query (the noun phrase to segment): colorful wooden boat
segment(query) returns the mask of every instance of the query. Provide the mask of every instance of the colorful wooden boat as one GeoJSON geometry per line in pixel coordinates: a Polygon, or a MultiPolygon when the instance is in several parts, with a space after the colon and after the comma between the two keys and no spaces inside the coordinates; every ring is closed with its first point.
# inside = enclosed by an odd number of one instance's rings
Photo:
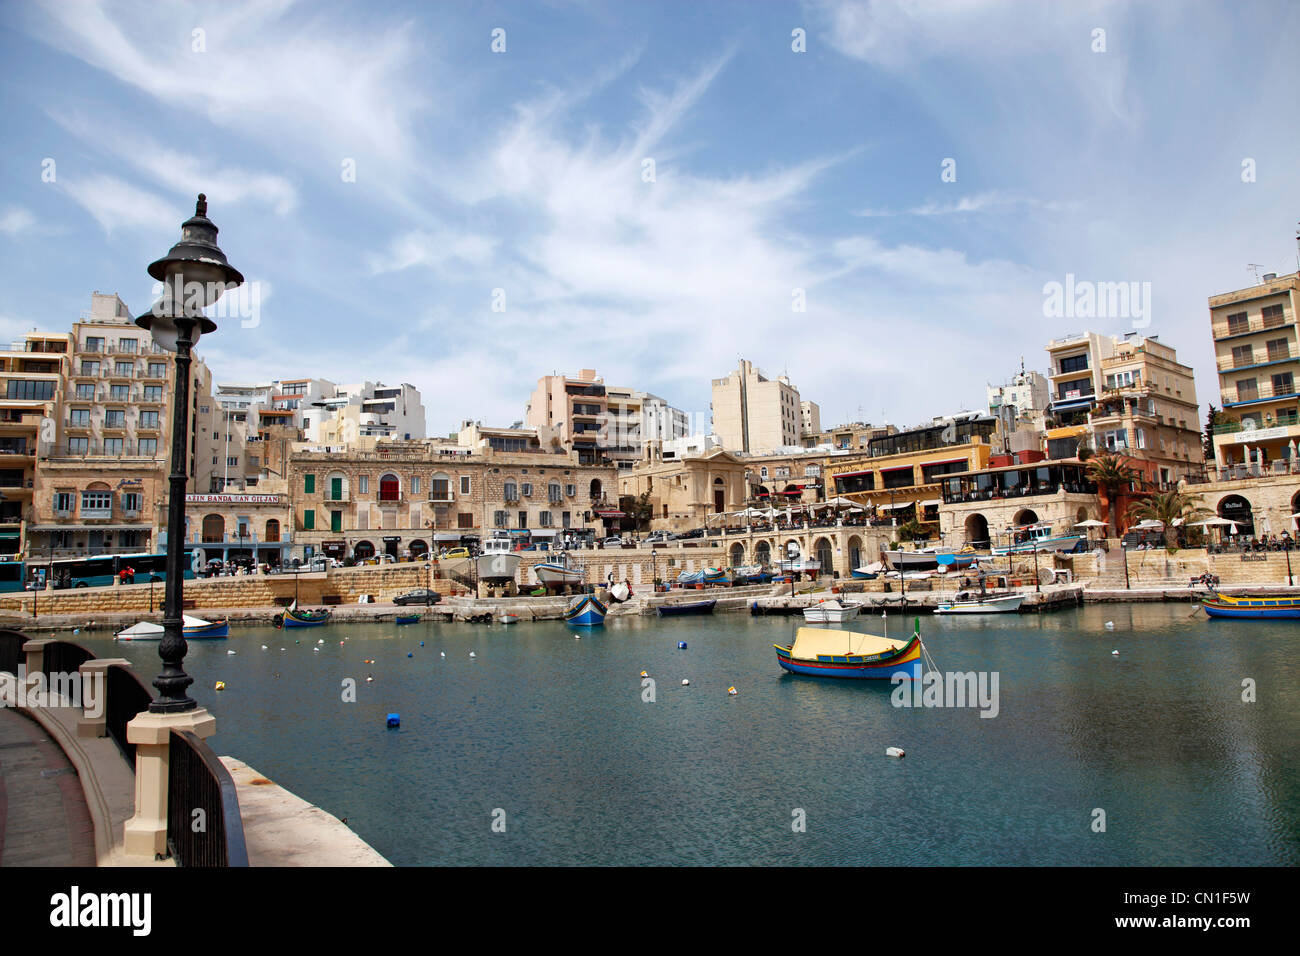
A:
{"type": "Polygon", "coordinates": [[[721,568],[706,568],[703,572],[702,582],[707,586],[716,586],[728,584],[729,580],[727,572],[721,568]]]}
{"type": "Polygon", "coordinates": [[[826,628],[800,627],[792,645],[774,645],[780,666],[791,673],[811,676],[856,679],[890,679],[897,675],[916,680],[922,676],[922,655],[919,634],[914,633],[910,638],[894,639],[861,632],[826,628]]]}
{"type": "Polygon", "coordinates": [[[407,625],[419,623],[422,617],[418,614],[412,615],[399,615],[395,616],[395,623],[398,625],[407,625]]]}
{"type": "Polygon", "coordinates": [[[958,552],[952,553],[936,553],[936,560],[939,567],[945,567],[951,570],[960,570],[969,568],[979,555],[973,548],[965,548],[958,552]]]}
{"type": "Polygon", "coordinates": [[[1229,596],[1212,592],[1212,597],[1202,600],[1202,606],[1209,617],[1247,619],[1300,619],[1300,596],[1229,596]]]}
{"type": "Polygon", "coordinates": [[[691,585],[703,583],[705,573],[703,569],[691,572],[684,571],[679,574],[677,578],[678,583],[684,585],[691,585]]]}
{"type": "Polygon", "coordinates": [[[212,622],[187,615],[183,615],[183,635],[187,640],[194,639],[216,639],[228,637],[228,620],[212,622]]]}
{"type": "Polygon", "coordinates": [[[607,607],[592,595],[579,595],[573,599],[567,607],[564,614],[565,621],[571,625],[577,626],[592,627],[603,625],[607,612],[607,607]]]}
{"type": "Polygon", "coordinates": [[[703,601],[660,605],[657,610],[660,616],[677,616],[701,614],[708,614],[712,613],[717,602],[716,599],[703,601]]]}
{"type": "Polygon", "coordinates": [[[328,609],[303,610],[290,607],[282,614],[275,615],[273,622],[277,628],[313,627],[323,625],[329,622],[331,613],[328,609]]]}

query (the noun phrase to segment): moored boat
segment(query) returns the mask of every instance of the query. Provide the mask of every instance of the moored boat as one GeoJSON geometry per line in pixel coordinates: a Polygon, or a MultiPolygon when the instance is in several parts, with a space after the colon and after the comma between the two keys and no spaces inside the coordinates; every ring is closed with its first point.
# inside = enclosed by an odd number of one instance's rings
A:
{"type": "Polygon", "coordinates": [[[958,552],[945,553],[941,552],[936,554],[936,559],[938,566],[952,570],[968,569],[978,556],[977,552],[971,548],[965,548],[958,552]]]}
{"type": "Polygon", "coordinates": [[[160,625],[149,622],[140,622],[116,633],[115,640],[123,641],[140,640],[161,640],[164,635],[164,628],[160,625]]]}
{"type": "Polygon", "coordinates": [[[571,625],[591,627],[603,625],[607,612],[607,607],[593,595],[585,594],[574,598],[565,609],[564,620],[571,625]]]}
{"type": "Polygon", "coordinates": [[[1212,596],[1203,600],[1201,604],[1209,617],[1244,619],[1300,619],[1300,596],[1280,595],[1250,596],[1231,596],[1211,592],[1212,596]]]}
{"type": "Polygon", "coordinates": [[[703,601],[660,605],[657,609],[660,616],[677,616],[712,613],[717,602],[716,599],[703,601]]]}
{"type": "Polygon", "coordinates": [[[871,580],[877,578],[885,568],[883,562],[872,562],[874,563],[861,567],[852,569],[851,573],[853,578],[871,580]]]}
{"type": "Polygon", "coordinates": [[[1048,551],[1071,552],[1078,550],[1087,540],[1084,534],[1070,534],[1054,535],[1050,524],[1041,523],[1024,527],[1014,531],[1014,540],[1009,545],[991,548],[991,554],[999,556],[1048,551]]]}
{"type": "Polygon", "coordinates": [[[791,646],[774,645],[780,666],[789,672],[811,676],[856,679],[890,679],[897,675],[916,680],[922,676],[922,652],[919,634],[913,633],[910,638],[896,639],[850,630],[800,627],[791,646]]]}
{"type": "Polygon", "coordinates": [[[940,556],[955,554],[957,549],[940,547],[908,551],[901,549],[891,551],[885,550],[881,552],[891,569],[902,572],[923,571],[934,570],[938,567],[940,556]]]}
{"type": "Polygon", "coordinates": [[[215,639],[228,637],[228,620],[212,622],[188,615],[183,615],[183,636],[187,639],[215,639]]]}
{"type": "Polygon", "coordinates": [[[274,616],[273,621],[274,626],[278,628],[312,627],[321,626],[329,622],[331,613],[327,608],[313,609],[306,610],[291,606],[282,613],[274,616]]]}
{"type": "Polygon", "coordinates": [[[395,623],[398,625],[407,625],[419,623],[421,618],[419,614],[415,614],[411,615],[395,615],[395,623]]]}
{"type": "Polygon", "coordinates": [[[803,615],[808,623],[847,623],[855,619],[862,608],[862,604],[841,602],[834,599],[819,602],[803,609],[803,615]]]}
{"type": "Polygon", "coordinates": [[[702,581],[706,586],[719,586],[729,583],[729,578],[725,569],[719,568],[707,568],[703,570],[702,581]]]}
{"type": "Polygon", "coordinates": [[[940,614],[973,614],[996,613],[1013,613],[1017,611],[1025,599],[1025,595],[986,595],[981,597],[977,592],[963,591],[956,594],[952,602],[940,602],[933,613],[940,614]]]}

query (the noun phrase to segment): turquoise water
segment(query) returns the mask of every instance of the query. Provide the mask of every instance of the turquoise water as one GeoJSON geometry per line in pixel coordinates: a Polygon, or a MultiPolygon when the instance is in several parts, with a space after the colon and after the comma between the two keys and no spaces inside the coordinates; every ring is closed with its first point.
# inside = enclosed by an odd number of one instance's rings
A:
{"type": "MultiPolygon", "coordinates": [[[[219,719],[213,745],[340,817],[395,864],[1242,865],[1300,863],[1300,706],[1295,695],[1300,628],[1288,622],[1209,622],[1186,605],[1109,605],[1042,615],[921,619],[922,635],[941,670],[999,672],[1000,713],[988,720],[975,709],[895,708],[890,686],[785,675],[770,645],[791,639],[795,621],[727,613],[704,618],[618,620],[578,638],[564,624],[476,625],[339,625],[290,632],[241,628],[226,642],[191,643],[185,669],[197,679],[191,693],[219,719]],[[656,679],[656,702],[642,701],[641,669],[656,679]],[[1242,703],[1242,680],[1257,683],[1257,702],[1242,703]],[[356,703],[342,701],[345,678],[357,679],[356,703]],[[1106,832],[1093,832],[1094,808],[1105,811],[1106,832]],[[505,833],[492,830],[496,809],[504,810],[505,833]],[[401,729],[385,729],[389,712],[401,713],[401,729]],[[884,756],[890,745],[907,750],[902,760],[884,756]],[[807,830],[791,829],[801,809],[807,830]]],[[[98,654],[130,657],[150,682],[158,671],[156,646],[78,637],[98,654]]],[[[879,631],[879,617],[852,624],[854,629],[879,631]]],[[[889,618],[891,634],[903,631],[903,618],[889,618]]]]}

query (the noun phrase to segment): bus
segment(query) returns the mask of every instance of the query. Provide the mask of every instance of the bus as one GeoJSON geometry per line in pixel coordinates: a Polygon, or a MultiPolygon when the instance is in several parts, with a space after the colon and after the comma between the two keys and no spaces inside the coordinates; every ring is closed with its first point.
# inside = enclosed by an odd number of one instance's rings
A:
{"type": "MultiPolygon", "coordinates": [[[[166,553],[143,553],[98,555],[67,559],[57,559],[47,562],[27,562],[28,578],[43,585],[47,576],[52,576],[54,589],[111,586],[121,571],[128,568],[134,571],[136,583],[161,582],[166,580],[166,553]]],[[[203,552],[186,548],[183,557],[184,579],[195,578],[195,562],[201,560],[203,552]]]]}
{"type": "Polygon", "coordinates": [[[0,564],[0,593],[22,591],[24,587],[25,569],[23,562],[16,560],[2,560],[0,564]]]}

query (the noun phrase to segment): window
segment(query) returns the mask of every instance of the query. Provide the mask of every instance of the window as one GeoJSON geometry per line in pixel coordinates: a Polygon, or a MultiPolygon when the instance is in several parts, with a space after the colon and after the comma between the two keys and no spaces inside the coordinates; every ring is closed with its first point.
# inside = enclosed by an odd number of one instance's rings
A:
{"type": "Polygon", "coordinates": [[[413,476],[410,481],[410,493],[417,496],[420,492],[420,478],[417,476],[413,476]]]}
{"type": "Polygon", "coordinates": [[[1232,361],[1234,367],[1240,367],[1249,365],[1253,363],[1253,346],[1249,345],[1232,347],[1232,361]]]}
{"type": "Polygon", "coordinates": [[[503,499],[507,502],[517,501],[519,497],[516,483],[512,480],[508,480],[504,483],[503,490],[503,499]]]}
{"type": "Polygon", "coordinates": [[[83,360],[81,364],[81,374],[84,376],[98,376],[100,373],[100,363],[97,361],[83,360]]]}
{"type": "Polygon", "coordinates": [[[110,400],[124,402],[129,400],[129,385],[110,385],[110,400]]]}
{"type": "Polygon", "coordinates": [[[1109,450],[1126,449],[1128,446],[1128,440],[1127,431],[1123,429],[1107,431],[1103,433],[1103,440],[1105,447],[1109,450]]]}
{"type": "Polygon", "coordinates": [[[509,512],[502,510],[494,511],[494,527],[499,528],[508,528],[509,512]]]}
{"type": "Polygon", "coordinates": [[[93,400],[95,396],[95,384],[87,383],[76,385],[76,390],[75,397],[80,400],[93,400]]]}
{"type": "Polygon", "coordinates": [[[90,352],[102,352],[104,349],[104,337],[86,337],[84,350],[90,352]]]}
{"type": "Polygon", "coordinates": [[[525,529],[528,527],[528,514],[526,510],[518,511],[518,528],[525,529]]]}
{"type": "MultiPolygon", "coordinates": [[[[1287,337],[1286,337],[1266,341],[1266,347],[1269,361],[1277,361],[1286,359],[1290,357],[1290,350],[1287,337]]],[[[1234,357],[1236,351],[1234,348],[1234,357]]]]}
{"type": "Polygon", "coordinates": [[[143,400],[147,402],[161,402],[163,399],[163,390],[162,386],[145,386],[143,390],[143,400]]]}
{"type": "Polygon", "coordinates": [[[139,493],[124,493],[122,500],[122,508],[125,513],[139,513],[142,507],[143,495],[139,493]]]}
{"type": "Polygon", "coordinates": [[[60,492],[54,494],[54,510],[56,514],[67,515],[71,513],[73,506],[73,494],[69,492],[60,492]]]}
{"type": "Polygon", "coordinates": [[[112,493],[105,491],[83,491],[81,505],[83,516],[87,516],[92,512],[111,512],[112,504],[112,493]]]}
{"type": "Polygon", "coordinates": [[[130,338],[132,339],[119,339],[118,344],[119,351],[127,353],[136,353],[138,350],[138,339],[130,338]]]}
{"type": "MultiPolygon", "coordinates": [[[[166,363],[150,362],[148,366],[147,378],[165,378],[166,372],[166,363]]],[[[202,411],[206,414],[207,410],[205,407],[202,411]]]]}
{"type": "Polygon", "coordinates": [[[74,437],[68,439],[68,453],[74,455],[84,455],[88,453],[89,447],[89,439],[84,437],[74,437]]]}
{"type": "Polygon", "coordinates": [[[1263,307],[1261,310],[1264,328],[1272,328],[1283,324],[1284,320],[1283,306],[1279,304],[1263,307]]]}
{"type": "Polygon", "coordinates": [[[552,513],[548,510],[539,512],[538,521],[538,525],[541,527],[551,527],[552,523],[552,513]]]}
{"type": "Polygon", "coordinates": [[[157,457],[158,438],[141,438],[138,442],[140,455],[146,457],[157,457]]]}
{"type": "Polygon", "coordinates": [[[104,454],[112,456],[121,456],[124,451],[124,439],[120,438],[108,438],[104,439],[104,454]]]}
{"type": "Polygon", "coordinates": [[[381,476],[379,482],[379,501],[390,501],[394,502],[400,500],[400,482],[397,476],[390,473],[381,476]]]}
{"type": "Polygon", "coordinates": [[[69,424],[76,426],[88,426],[90,423],[90,409],[79,409],[73,408],[70,413],[69,424]]]}
{"type": "Polygon", "coordinates": [[[470,476],[460,476],[460,495],[470,495],[470,476]]]}
{"type": "Polygon", "coordinates": [[[1237,402],[1251,401],[1258,399],[1258,386],[1255,378],[1237,380],[1237,402]]]}
{"type": "Polygon", "coordinates": [[[107,428],[120,428],[124,427],[125,421],[125,411],[121,409],[109,409],[105,411],[104,426],[107,428]]]}
{"type": "Polygon", "coordinates": [[[531,483],[521,483],[521,493],[523,497],[532,497],[532,487],[531,483]]]}
{"type": "Polygon", "coordinates": [[[137,426],[140,428],[159,428],[159,412],[155,410],[140,411],[137,426]]]}
{"type": "Polygon", "coordinates": [[[232,468],[237,468],[239,465],[239,460],[238,456],[227,456],[226,463],[227,467],[232,468]]]}
{"type": "Polygon", "coordinates": [[[304,494],[313,494],[315,491],[315,474],[304,474],[304,494]]]}
{"type": "Polygon", "coordinates": [[[119,377],[132,377],[134,373],[134,362],[125,361],[127,362],[120,361],[115,363],[115,375],[119,377]]]}
{"type": "Polygon", "coordinates": [[[1081,355],[1071,356],[1061,359],[1060,363],[1059,372],[1064,373],[1075,372],[1085,370],[1089,368],[1088,361],[1089,357],[1086,353],[1081,355]]]}
{"type": "Polygon", "coordinates": [[[556,505],[562,501],[561,487],[558,482],[553,482],[548,485],[548,502],[556,505]]]}
{"type": "Polygon", "coordinates": [[[576,494],[576,485],[572,484],[567,484],[565,487],[565,495],[568,497],[574,497],[576,494]]]}
{"type": "Polygon", "coordinates": [[[1276,374],[1271,377],[1273,389],[1273,394],[1277,396],[1293,394],[1295,390],[1292,373],[1286,372],[1287,373],[1276,374]]]}
{"type": "MultiPolygon", "coordinates": [[[[305,509],[303,515],[303,526],[304,530],[314,530],[315,520],[315,513],[314,509],[305,509]]],[[[315,476],[306,476],[310,478],[315,476]]],[[[308,489],[309,493],[312,489],[308,489]]]]}
{"type": "Polygon", "coordinates": [[[363,475],[358,477],[358,494],[368,494],[368,476],[363,475]]]}
{"type": "Polygon", "coordinates": [[[33,400],[48,400],[54,396],[55,383],[50,381],[10,380],[7,384],[7,395],[8,399],[33,400]]]}
{"type": "Polygon", "coordinates": [[[451,496],[450,489],[449,479],[445,477],[435,477],[431,479],[429,495],[430,500],[443,501],[449,500],[451,496]]]}
{"type": "Polygon", "coordinates": [[[1239,334],[1247,331],[1249,327],[1247,313],[1242,312],[1227,316],[1228,330],[1228,334],[1239,334]]]}

